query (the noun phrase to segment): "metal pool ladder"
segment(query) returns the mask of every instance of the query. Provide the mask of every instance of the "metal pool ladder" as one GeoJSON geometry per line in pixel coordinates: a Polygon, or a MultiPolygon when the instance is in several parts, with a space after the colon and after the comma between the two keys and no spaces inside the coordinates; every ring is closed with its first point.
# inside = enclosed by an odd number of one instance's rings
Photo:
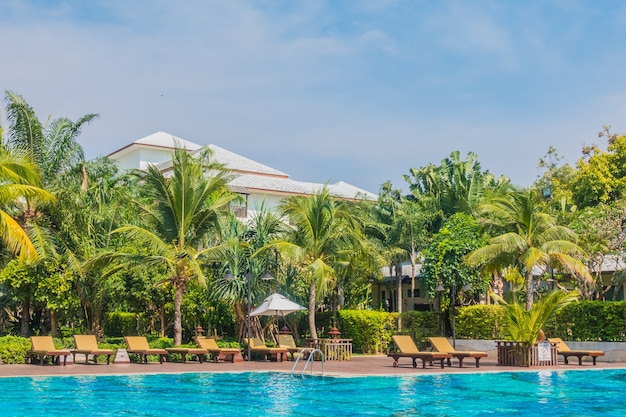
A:
{"type": "Polygon", "coordinates": [[[303,348],[299,353],[297,357],[294,362],[291,372],[292,377],[300,359],[304,353],[308,353],[308,356],[301,373],[302,377],[311,361],[311,375],[313,372],[314,354],[319,353],[321,357],[322,369],[322,375],[324,375],[324,356],[323,352],[319,349],[303,348]]]}

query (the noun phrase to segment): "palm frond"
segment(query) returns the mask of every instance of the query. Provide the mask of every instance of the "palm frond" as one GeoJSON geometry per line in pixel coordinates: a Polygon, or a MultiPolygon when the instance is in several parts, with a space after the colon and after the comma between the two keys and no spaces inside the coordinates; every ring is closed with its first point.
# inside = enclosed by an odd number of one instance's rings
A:
{"type": "Polygon", "coordinates": [[[171,246],[154,233],[138,226],[124,226],[114,230],[110,233],[119,233],[124,235],[130,239],[136,242],[141,246],[145,247],[148,252],[162,255],[171,251],[171,246]]]}

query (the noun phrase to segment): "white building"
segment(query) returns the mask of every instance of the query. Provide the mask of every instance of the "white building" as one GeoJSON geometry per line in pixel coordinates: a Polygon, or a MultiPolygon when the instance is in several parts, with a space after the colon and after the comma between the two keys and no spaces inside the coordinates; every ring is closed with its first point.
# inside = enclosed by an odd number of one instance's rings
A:
{"type": "MultiPolygon", "coordinates": [[[[313,195],[326,185],[332,195],[338,198],[349,200],[377,200],[377,195],[347,183],[339,182],[332,184],[326,184],[296,181],[291,179],[287,174],[237,154],[215,145],[205,145],[212,150],[214,160],[222,164],[236,176],[230,183],[231,190],[245,197],[245,206],[230,208],[241,218],[250,218],[263,203],[269,209],[277,207],[283,198],[296,195],[313,195]]],[[[200,151],[204,146],[174,136],[164,132],[158,132],[147,136],[111,153],[108,157],[117,162],[120,169],[145,169],[150,165],[157,165],[163,171],[170,169],[172,152],[176,148],[183,148],[192,153],[200,151]]]]}

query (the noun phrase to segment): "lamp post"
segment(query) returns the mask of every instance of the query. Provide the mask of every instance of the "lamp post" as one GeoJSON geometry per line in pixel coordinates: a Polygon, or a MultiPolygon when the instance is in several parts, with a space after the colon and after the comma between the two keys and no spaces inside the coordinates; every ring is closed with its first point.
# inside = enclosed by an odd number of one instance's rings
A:
{"type": "MultiPolygon", "coordinates": [[[[454,281],[451,286],[451,326],[452,330],[453,348],[456,348],[456,341],[455,318],[455,306],[456,288],[456,284],[454,281]]],[[[443,284],[439,283],[435,290],[438,292],[442,292],[444,289],[443,284]]],[[[471,284],[466,284],[462,287],[462,291],[467,291],[471,289],[471,284]]]]}
{"type": "MultiPolygon", "coordinates": [[[[251,351],[251,315],[250,317],[251,309],[251,289],[252,275],[249,270],[246,274],[247,300],[247,360],[250,361],[251,351]]],[[[268,269],[264,274],[261,278],[264,282],[265,281],[273,280],[275,278],[269,273],[268,269]]],[[[227,272],[224,276],[224,280],[231,281],[235,279],[235,278],[228,269],[227,272]]]]}

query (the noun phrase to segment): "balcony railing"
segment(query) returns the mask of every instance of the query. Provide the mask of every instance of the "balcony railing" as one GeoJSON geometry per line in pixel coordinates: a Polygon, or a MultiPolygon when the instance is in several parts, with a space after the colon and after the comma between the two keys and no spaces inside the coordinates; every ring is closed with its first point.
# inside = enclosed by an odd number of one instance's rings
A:
{"type": "Polygon", "coordinates": [[[236,217],[241,218],[247,218],[247,211],[248,211],[246,206],[231,206],[230,205],[229,210],[234,213],[236,217]]]}

